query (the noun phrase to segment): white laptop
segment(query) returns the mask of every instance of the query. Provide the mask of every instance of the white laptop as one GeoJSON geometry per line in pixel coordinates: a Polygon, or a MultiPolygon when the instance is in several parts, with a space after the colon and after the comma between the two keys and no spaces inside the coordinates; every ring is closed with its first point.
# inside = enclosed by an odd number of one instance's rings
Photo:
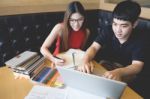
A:
{"type": "Polygon", "coordinates": [[[73,69],[70,69],[59,66],[57,66],[57,68],[60,74],[64,81],[65,85],[66,85],[71,88],[77,90],[78,90],[94,95],[98,97],[106,97],[112,99],[120,99],[121,96],[124,90],[127,85],[127,84],[122,82],[113,80],[98,76],[94,75],[81,72],[77,71],[73,69]]]}
{"type": "Polygon", "coordinates": [[[6,65],[9,67],[14,68],[20,65],[21,65],[27,61],[34,57],[39,53],[35,52],[29,51],[25,51],[23,52],[9,60],[5,62],[5,66],[6,65]]]}

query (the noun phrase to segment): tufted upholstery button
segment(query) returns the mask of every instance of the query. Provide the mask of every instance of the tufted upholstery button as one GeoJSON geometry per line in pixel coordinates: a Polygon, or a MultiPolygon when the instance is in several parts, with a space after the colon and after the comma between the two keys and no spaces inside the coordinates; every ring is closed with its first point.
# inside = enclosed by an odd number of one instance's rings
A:
{"type": "Polygon", "coordinates": [[[105,25],[108,25],[109,22],[106,20],[104,21],[105,25]]]}
{"type": "Polygon", "coordinates": [[[18,40],[13,40],[12,42],[14,45],[17,41],[18,40]]]}
{"type": "Polygon", "coordinates": [[[3,57],[6,57],[6,53],[3,53],[3,57]]]}
{"type": "Polygon", "coordinates": [[[101,23],[102,21],[102,19],[98,19],[98,22],[101,23]]]}
{"type": "Polygon", "coordinates": [[[47,22],[46,27],[49,27],[50,25],[50,23],[48,23],[47,22]]]}
{"type": "Polygon", "coordinates": [[[38,29],[39,27],[38,23],[37,25],[36,23],[35,28],[38,29]]]}
{"type": "Polygon", "coordinates": [[[99,26],[97,29],[98,33],[102,32],[101,31],[101,28],[99,26]]]}
{"type": "Polygon", "coordinates": [[[28,42],[30,40],[27,36],[27,38],[25,38],[25,42],[28,42]]]}
{"type": "Polygon", "coordinates": [[[36,39],[39,40],[40,40],[41,36],[36,36],[36,39]]]}
{"type": "Polygon", "coordinates": [[[23,26],[23,30],[27,30],[28,28],[28,26],[23,26]]]}
{"type": "Polygon", "coordinates": [[[9,27],[9,32],[13,32],[14,30],[14,28],[12,26],[10,29],[9,27]]]}

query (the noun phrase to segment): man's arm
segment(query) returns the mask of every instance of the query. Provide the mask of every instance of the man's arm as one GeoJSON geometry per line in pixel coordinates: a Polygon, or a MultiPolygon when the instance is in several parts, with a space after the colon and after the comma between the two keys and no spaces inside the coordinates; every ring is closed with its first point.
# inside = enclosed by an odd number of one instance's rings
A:
{"type": "Polygon", "coordinates": [[[128,79],[129,80],[141,71],[144,65],[144,62],[140,61],[133,60],[132,63],[132,64],[122,68],[118,68],[114,70],[105,72],[104,75],[104,77],[111,79],[118,80],[128,79]]]}
{"type": "Polygon", "coordinates": [[[124,67],[122,71],[124,77],[125,76],[126,78],[126,76],[130,76],[138,74],[142,69],[144,65],[144,62],[140,61],[133,60],[131,65],[130,65],[126,67],[124,67]]]}
{"type": "Polygon", "coordinates": [[[101,47],[102,46],[98,43],[96,42],[92,42],[94,43],[87,49],[85,54],[83,58],[83,62],[82,66],[81,66],[77,69],[80,71],[89,73],[92,72],[94,67],[91,63],[91,61],[95,56],[98,51],[101,47]]]}

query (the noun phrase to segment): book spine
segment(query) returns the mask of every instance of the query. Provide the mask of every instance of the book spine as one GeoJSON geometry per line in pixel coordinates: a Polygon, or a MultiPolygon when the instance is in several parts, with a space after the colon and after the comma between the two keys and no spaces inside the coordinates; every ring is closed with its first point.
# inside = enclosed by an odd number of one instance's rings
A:
{"type": "Polygon", "coordinates": [[[46,84],[52,77],[53,77],[57,70],[56,69],[52,69],[51,73],[50,74],[47,78],[48,79],[46,79],[42,82],[46,84]]]}
{"type": "Polygon", "coordinates": [[[31,53],[31,54],[27,56],[29,57],[23,57],[25,58],[21,61],[17,63],[19,64],[15,67],[17,67],[24,64],[25,63],[31,59],[37,56],[39,54],[36,52],[29,52],[27,51],[21,54],[22,57],[24,54],[31,53]],[[31,56],[30,57],[30,55],[31,55],[31,56]]]}
{"type": "Polygon", "coordinates": [[[17,67],[18,70],[25,70],[31,66],[39,59],[40,59],[40,58],[39,54],[38,56],[36,56],[32,59],[31,59],[22,65],[17,67]]]}
{"type": "Polygon", "coordinates": [[[30,75],[31,80],[32,79],[40,73],[40,72],[44,67],[44,65],[42,64],[34,70],[30,75]]]}
{"type": "Polygon", "coordinates": [[[44,75],[40,81],[41,83],[45,83],[43,82],[48,78],[52,71],[53,70],[49,67],[47,67],[51,69],[44,75]]]}
{"type": "Polygon", "coordinates": [[[52,78],[46,83],[46,85],[53,86],[58,76],[60,76],[59,72],[57,70],[56,72],[52,78]]]}
{"type": "Polygon", "coordinates": [[[43,62],[44,64],[44,59],[46,58],[43,57],[40,59],[31,66],[29,66],[31,67],[27,69],[24,73],[25,74],[29,74],[35,70],[35,68],[36,68],[42,64],[43,62]]]}
{"type": "Polygon", "coordinates": [[[39,82],[40,82],[45,75],[50,71],[50,68],[44,67],[42,71],[32,80],[39,82]]]}

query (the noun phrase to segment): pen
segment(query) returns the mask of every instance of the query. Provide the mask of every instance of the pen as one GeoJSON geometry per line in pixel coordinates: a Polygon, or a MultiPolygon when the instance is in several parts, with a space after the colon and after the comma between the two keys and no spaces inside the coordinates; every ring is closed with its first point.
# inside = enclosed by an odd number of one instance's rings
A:
{"type": "Polygon", "coordinates": [[[64,60],[56,56],[53,56],[58,59],[62,60],[64,60]]]}
{"type": "Polygon", "coordinates": [[[75,65],[75,53],[72,53],[73,63],[74,67],[75,65]]]}

